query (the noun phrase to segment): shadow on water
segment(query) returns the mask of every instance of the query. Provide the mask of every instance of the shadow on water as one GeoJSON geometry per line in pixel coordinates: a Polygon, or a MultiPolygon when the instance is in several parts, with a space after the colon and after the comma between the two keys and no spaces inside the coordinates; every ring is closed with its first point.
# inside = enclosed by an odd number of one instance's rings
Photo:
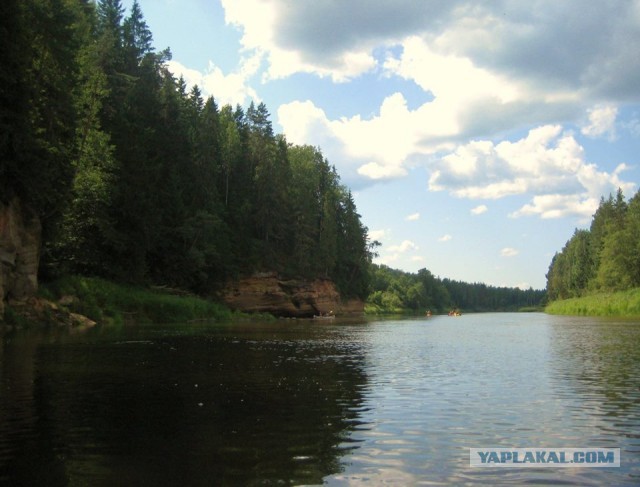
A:
{"type": "Polygon", "coordinates": [[[348,331],[339,327],[320,327],[302,323],[203,326],[189,329],[148,327],[93,330],[79,337],[58,333],[15,332],[3,335],[0,355],[0,482],[12,485],[243,485],[263,483],[312,484],[341,469],[340,457],[357,446],[349,432],[358,426],[367,380],[364,370],[364,346],[352,337],[335,336],[348,331]]]}

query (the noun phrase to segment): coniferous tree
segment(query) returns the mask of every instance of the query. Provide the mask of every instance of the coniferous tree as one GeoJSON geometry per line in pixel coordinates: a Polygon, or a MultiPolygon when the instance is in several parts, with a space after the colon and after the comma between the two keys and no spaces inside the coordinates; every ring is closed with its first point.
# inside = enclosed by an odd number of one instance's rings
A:
{"type": "MultiPolygon", "coordinates": [[[[16,195],[37,211],[48,228],[60,228],[57,236],[45,231],[48,262],[58,264],[58,271],[96,275],[130,281],[171,285],[206,292],[232,275],[270,269],[289,275],[333,278],[347,296],[366,296],[370,247],[352,196],[318,149],[290,146],[283,135],[275,135],[265,104],[218,108],[212,97],[205,102],[197,85],[188,90],[184,79],[176,80],[166,67],[169,51],[155,52],[151,32],[136,0],[126,17],[121,0],[80,1],[72,0],[3,1],[1,38],[9,48],[2,51],[0,126],[0,185],[3,202],[16,195]],[[59,213],[63,215],[61,225],[51,224],[59,213]]],[[[420,283],[412,292],[417,302],[422,294],[420,283]]]]}
{"type": "Polygon", "coordinates": [[[108,214],[112,203],[115,163],[109,134],[105,133],[101,126],[100,116],[104,101],[108,94],[107,79],[100,65],[98,45],[93,41],[95,20],[95,11],[91,8],[87,13],[84,36],[85,40],[78,56],[80,72],[75,93],[75,103],[78,116],[75,145],[74,174],[71,199],[65,211],[58,238],[47,245],[49,259],[54,263],[66,262],[63,268],[57,272],[70,272],[88,275],[107,275],[112,223],[108,214]]]}
{"type": "Polygon", "coordinates": [[[591,223],[590,230],[576,231],[573,236],[551,262],[547,276],[547,288],[550,299],[562,299],[581,295],[587,292],[602,290],[623,290],[633,287],[640,286],[638,253],[640,237],[637,194],[627,203],[621,190],[618,190],[615,197],[602,198],[591,223]]]}
{"type": "Polygon", "coordinates": [[[7,0],[0,3],[0,63],[0,198],[5,204],[17,194],[22,198],[28,197],[28,183],[21,174],[27,149],[31,146],[31,140],[36,136],[30,131],[29,116],[29,98],[30,86],[25,82],[32,53],[26,11],[27,3],[20,0],[7,0]]]}
{"type": "Polygon", "coordinates": [[[57,227],[57,222],[67,200],[73,174],[73,166],[76,116],[73,94],[78,74],[77,56],[82,42],[82,10],[76,2],[61,0],[28,0],[12,13],[18,14],[16,40],[3,46],[3,50],[11,50],[13,42],[20,43],[14,48],[26,59],[18,63],[18,83],[23,85],[16,94],[18,98],[8,105],[19,108],[14,112],[16,127],[9,131],[9,141],[11,168],[10,173],[11,187],[39,215],[42,222],[44,239],[48,239],[57,227]]]}

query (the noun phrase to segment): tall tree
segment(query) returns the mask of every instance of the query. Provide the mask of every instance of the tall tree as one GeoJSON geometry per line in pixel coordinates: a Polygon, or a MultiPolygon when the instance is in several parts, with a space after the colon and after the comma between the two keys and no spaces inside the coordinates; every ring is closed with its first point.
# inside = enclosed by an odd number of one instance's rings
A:
{"type": "Polygon", "coordinates": [[[72,197],[65,211],[58,238],[48,243],[45,248],[51,265],[55,263],[66,262],[66,267],[57,271],[79,273],[87,275],[108,275],[109,248],[112,239],[111,230],[112,223],[109,217],[114,180],[115,162],[109,134],[102,130],[100,116],[108,91],[107,79],[100,64],[100,53],[97,43],[93,42],[94,36],[95,12],[89,4],[85,26],[84,41],[78,57],[80,68],[80,72],[75,93],[75,103],[78,119],[76,131],[74,167],[75,171],[72,187],[72,197]]]}
{"type": "Polygon", "coordinates": [[[32,57],[32,49],[27,19],[27,3],[20,0],[7,0],[0,3],[0,63],[0,199],[6,204],[17,192],[28,193],[28,183],[21,174],[24,161],[25,150],[31,147],[31,140],[36,136],[30,131],[29,116],[29,98],[30,86],[25,82],[29,68],[29,61],[32,57]]]}
{"type": "Polygon", "coordinates": [[[17,23],[8,30],[17,36],[2,48],[4,52],[16,50],[17,55],[24,56],[24,60],[7,59],[18,71],[13,75],[8,76],[7,94],[12,93],[17,97],[8,104],[8,119],[16,124],[7,134],[4,145],[9,150],[7,155],[9,178],[12,190],[18,194],[41,216],[45,237],[57,227],[57,218],[61,213],[68,194],[73,172],[72,165],[76,117],[73,98],[78,72],[77,54],[81,44],[80,27],[82,10],[77,3],[67,0],[29,0],[16,7],[10,2],[7,7],[9,15],[18,15],[12,20],[17,23]]]}
{"type": "Polygon", "coordinates": [[[333,276],[342,292],[348,296],[361,297],[366,297],[369,291],[368,286],[369,278],[368,273],[371,257],[367,243],[367,229],[361,223],[351,191],[349,189],[344,195],[338,210],[337,220],[338,226],[337,253],[337,264],[333,276]]]}
{"type": "Polygon", "coordinates": [[[135,71],[135,69],[146,55],[153,53],[152,38],[152,34],[145,21],[138,1],[134,0],[130,14],[123,23],[122,27],[124,54],[127,67],[127,71],[135,71]]]}

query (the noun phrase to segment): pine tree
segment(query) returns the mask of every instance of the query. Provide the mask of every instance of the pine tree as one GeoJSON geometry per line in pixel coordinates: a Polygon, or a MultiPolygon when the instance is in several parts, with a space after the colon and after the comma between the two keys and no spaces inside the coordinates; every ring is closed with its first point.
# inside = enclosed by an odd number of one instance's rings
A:
{"type": "Polygon", "coordinates": [[[28,203],[41,216],[45,239],[57,226],[57,220],[64,207],[72,180],[76,119],[73,96],[78,74],[77,56],[82,41],[81,36],[82,11],[77,3],[63,0],[30,0],[22,5],[22,19],[27,37],[21,40],[29,43],[29,48],[18,46],[18,52],[22,51],[28,60],[20,80],[27,88],[24,111],[20,115],[21,135],[12,141],[15,154],[21,161],[14,168],[14,188],[23,195],[28,203]]]}
{"type": "Polygon", "coordinates": [[[50,257],[54,263],[66,262],[66,266],[58,271],[77,273],[88,275],[109,275],[109,251],[112,238],[112,222],[109,216],[113,189],[115,168],[114,151],[109,135],[102,130],[100,116],[104,101],[108,95],[107,80],[99,61],[99,53],[97,44],[91,41],[93,34],[92,27],[95,23],[95,11],[88,10],[84,44],[79,54],[80,74],[75,94],[78,117],[76,132],[76,157],[74,161],[75,171],[72,188],[72,197],[66,209],[58,238],[49,243],[48,250],[50,257]]]}
{"type": "Polygon", "coordinates": [[[123,23],[122,27],[123,45],[127,68],[129,72],[134,71],[137,66],[141,63],[145,56],[153,53],[152,38],[152,34],[145,21],[141,10],[138,1],[134,0],[130,14],[123,23]]]}

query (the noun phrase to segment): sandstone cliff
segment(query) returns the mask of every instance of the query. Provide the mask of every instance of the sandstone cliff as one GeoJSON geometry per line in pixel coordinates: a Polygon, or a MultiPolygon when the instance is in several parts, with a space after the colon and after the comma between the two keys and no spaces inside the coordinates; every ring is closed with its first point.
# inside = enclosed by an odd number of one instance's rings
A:
{"type": "Polygon", "coordinates": [[[7,301],[23,302],[28,298],[35,295],[37,288],[37,279],[41,240],[41,224],[38,216],[24,208],[16,197],[7,203],[0,202],[0,321],[4,310],[4,306],[7,301]]]}
{"type": "Polygon", "coordinates": [[[364,310],[364,303],[359,300],[342,300],[332,281],[327,279],[318,279],[310,281],[299,279],[282,279],[275,273],[258,273],[249,277],[243,278],[228,284],[223,293],[223,299],[230,308],[246,312],[263,312],[270,313],[276,316],[293,317],[305,317],[332,312],[338,316],[362,314],[364,310]]]}

